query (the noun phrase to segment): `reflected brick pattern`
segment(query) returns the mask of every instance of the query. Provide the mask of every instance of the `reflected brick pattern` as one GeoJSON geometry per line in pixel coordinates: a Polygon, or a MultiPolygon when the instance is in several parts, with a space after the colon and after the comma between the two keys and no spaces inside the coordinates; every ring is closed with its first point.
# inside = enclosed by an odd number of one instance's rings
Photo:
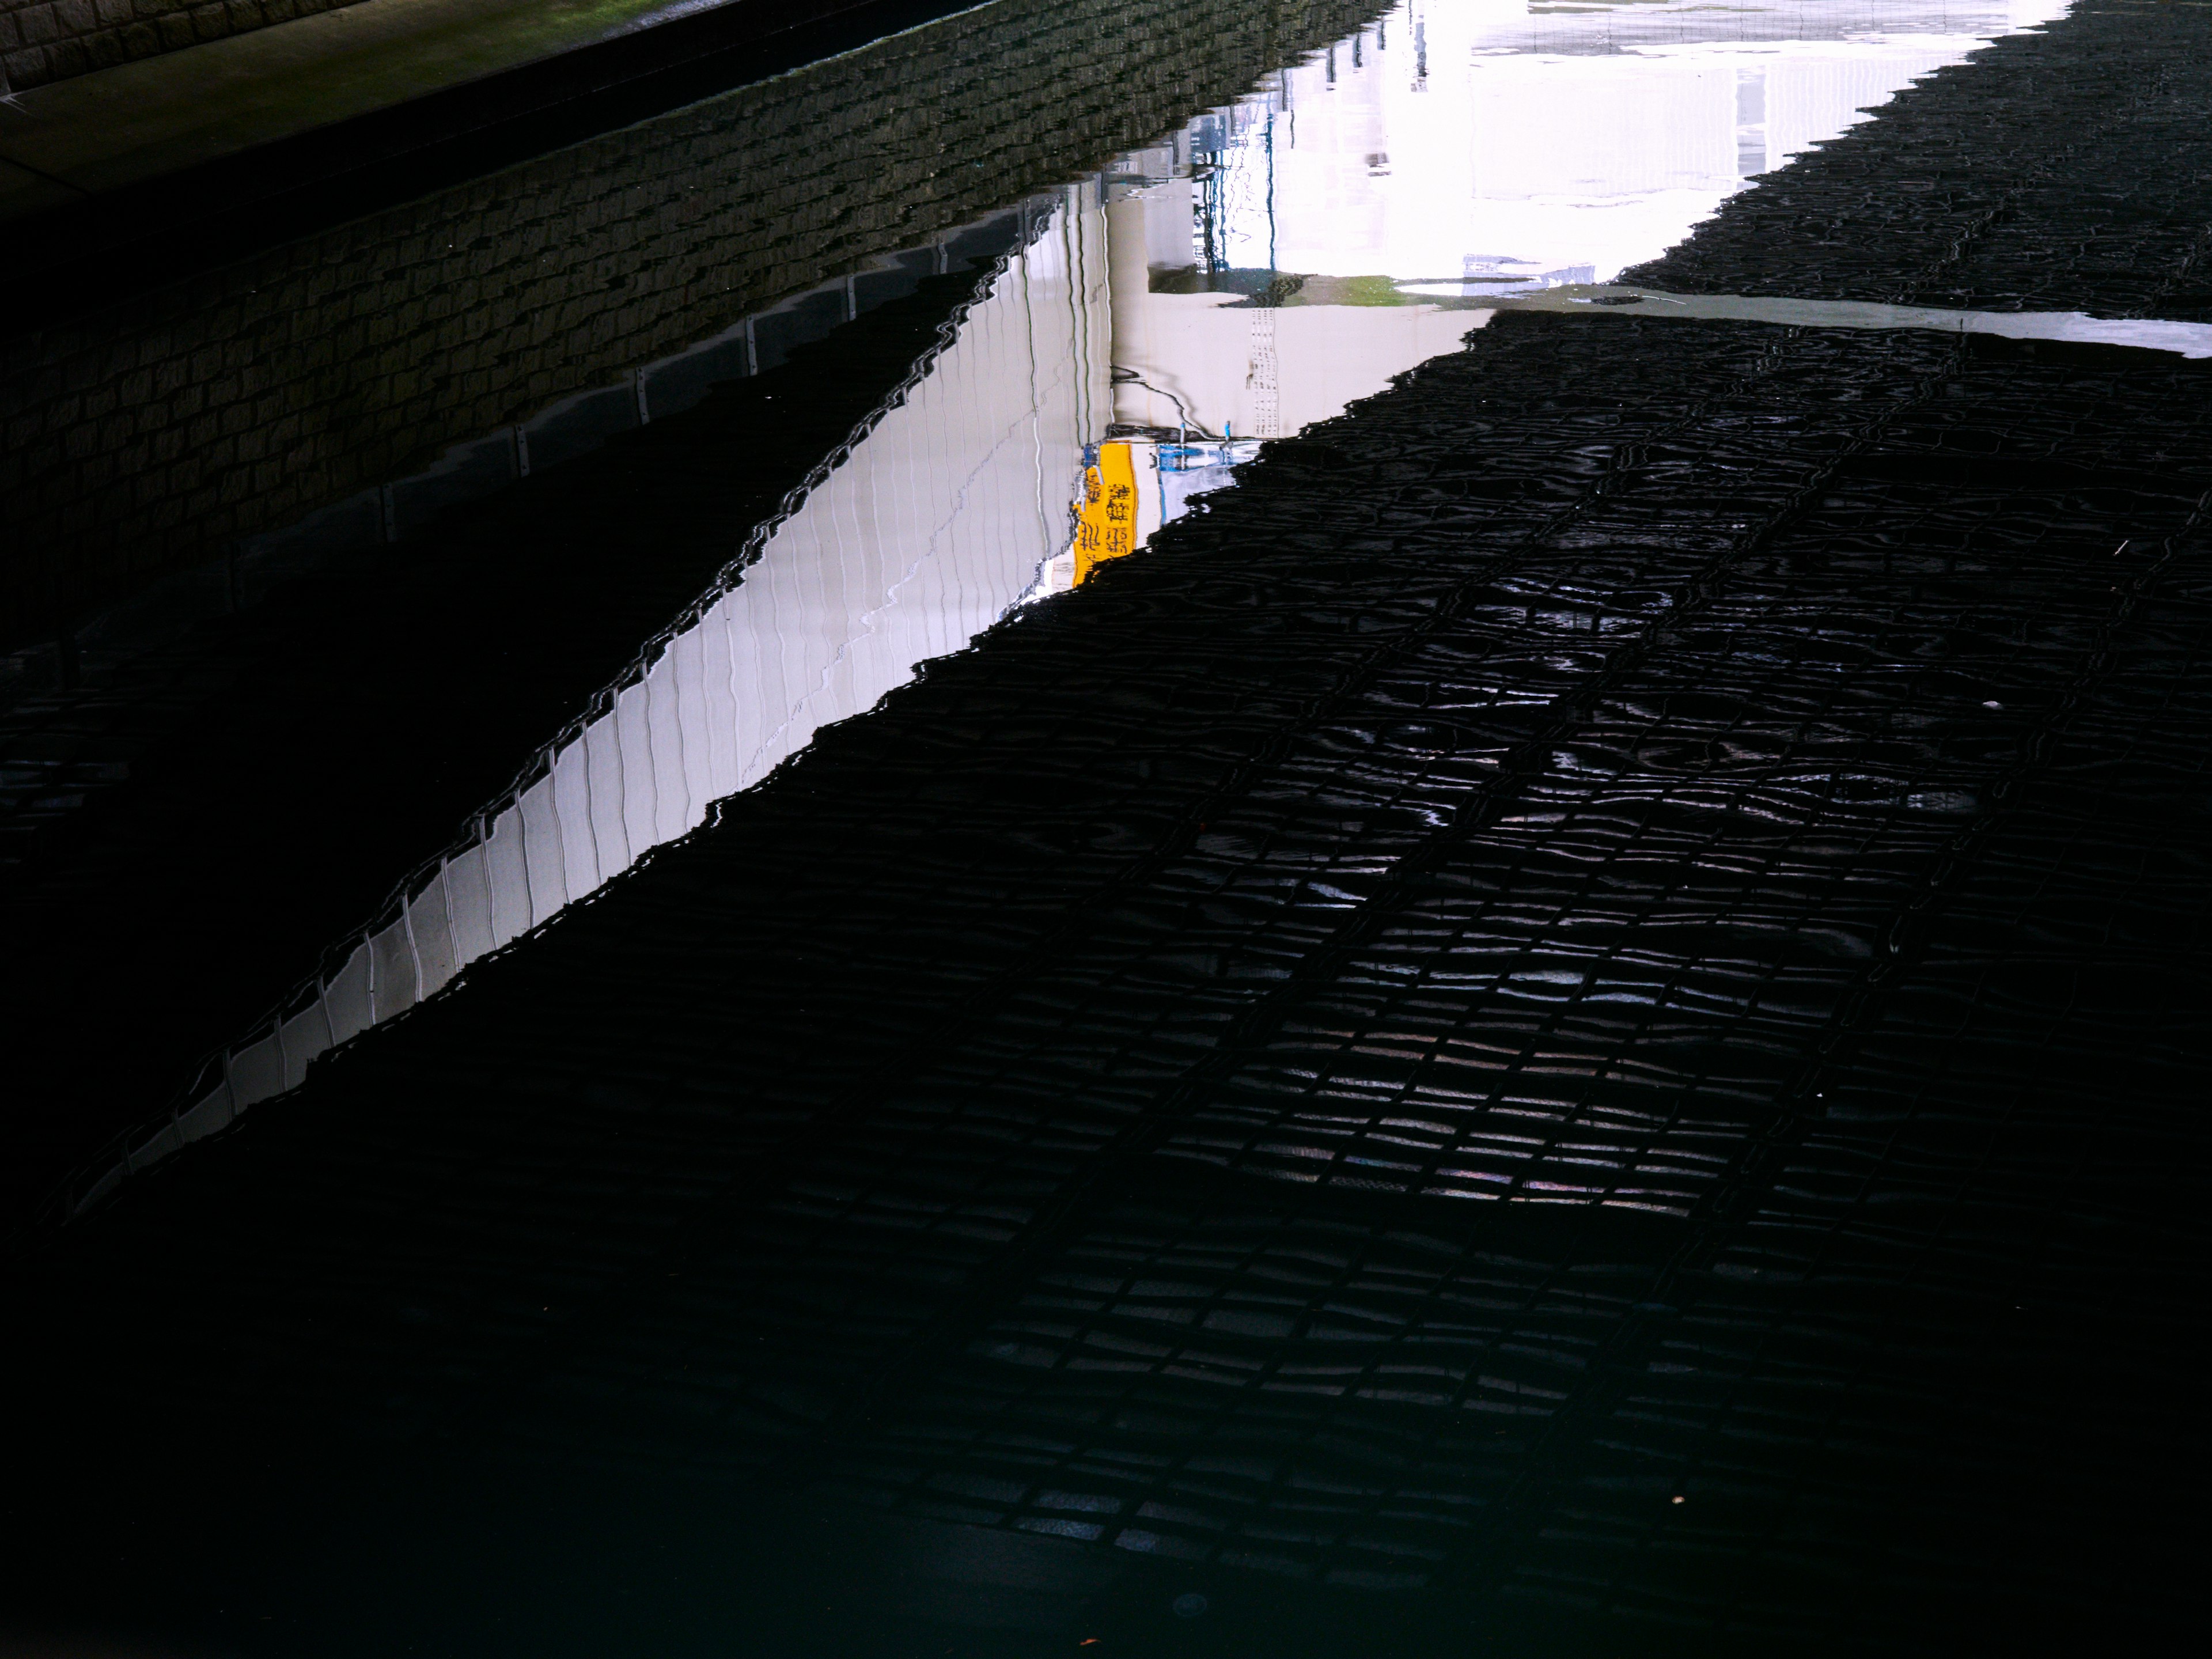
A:
{"type": "Polygon", "coordinates": [[[0,492],[10,502],[10,544],[0,577],[0,642],[15,643],[366,487],[416,471],[442,452],[725,329],[776,299],[1070,177],[1247,90],[1268,70],[1355,27],[1379,8],[1341,0],[1277,0],[1260,5],[1058,3],[987,7],[537,160],[120,306],[9,341],[0,359],[0,492]]]}
{"type": "Polygon", "coordinates": [[[0,0],[0,66],[8,84],[20,90],[333,9],[348,0],[0,0]]]}

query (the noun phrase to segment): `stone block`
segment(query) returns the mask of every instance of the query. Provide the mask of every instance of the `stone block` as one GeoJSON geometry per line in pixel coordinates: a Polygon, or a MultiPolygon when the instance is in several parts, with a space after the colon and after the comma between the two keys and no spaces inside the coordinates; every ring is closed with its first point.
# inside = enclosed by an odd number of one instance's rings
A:
{"type": "Polygon", "coordinates": [[[50,81],[86,72],[94,65],[82,40],[64,38],[44,48],[46,72],[50,81]]]}

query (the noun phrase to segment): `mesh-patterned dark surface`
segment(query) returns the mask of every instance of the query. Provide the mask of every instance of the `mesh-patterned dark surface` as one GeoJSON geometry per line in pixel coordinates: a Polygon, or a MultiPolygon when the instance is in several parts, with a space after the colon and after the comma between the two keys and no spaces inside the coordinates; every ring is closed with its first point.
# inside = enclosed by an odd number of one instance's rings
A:
{"type": "MultiPolygon", "coordinates": [[[[2212,366],[2142,353],[1723,325],[1519,316],[1263,462],[1145,554],[994,632],[465,985],[323,1066],[301,1094],[143,1181],[39,1270],[34,1410],[75,1429],[64,1474],[18,1485],[16,1573],[138,1597],[248,1649],[585,1651],[649,1607],[656,1650],[897,1651],[1395,1652],[1712,1650],[1964,1652],[2067,1632],[2168,1651],[2190,1624],[2204,1437],[2192,1366],[2205,1338],[2208,745],[2212,745],[2212,366]],[[122,1507],[143,1518],[118,1561],[75,1548],[122,1507]],[[938,1565],[887,1568],[890,1537],[938,1565]]],[[[2051,75],[2118,38],[2088,17],[1939,79],[1852,141],[1864,155],[2018,61],[2044,64],[2037,129],[2157,162],[2165,139],[2095,76],[2051,75]]],[[[1960,258],[1934,211],[1889,256],[1900,293],[1960,258]]],[[[1999,176],[2008,126],[1968,124],[1952,164],[1999,176]]],[[[2057,191],[2017,202],[2010,224],[2070,246],[2057,191]]],[[[2186,88],[2204,87],[2203,35],[2159,24],[2186,88]]],[[[2105,303],[2094,260],[2051,305],[2105,303]]]]}

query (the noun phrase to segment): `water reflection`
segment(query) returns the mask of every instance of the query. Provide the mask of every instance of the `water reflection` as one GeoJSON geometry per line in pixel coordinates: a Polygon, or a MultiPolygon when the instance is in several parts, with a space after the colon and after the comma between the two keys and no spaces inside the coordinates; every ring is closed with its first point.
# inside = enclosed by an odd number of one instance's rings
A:
{"type": "Polygon", "coordinates": [[[1715,11],[1687,3],[1549,12],[1502,0],[1408,3],[1145,149],[1022,210],[1020,240],[932,354],[751,542],[724,580],[528,765],[517,783],[256,1030],[227,1048],[175,1114],[89,1181],[79,1207],[138,1164],[226,1126],[245,1108],[299,1085],[312,1059],[447,987],[463,969],[546,922],[804,748],[821,726],[864,712],[927,659],[957,650],[1027,599],[1074,586],[1233,478],[1258,444],[1328,417],[1459,343],[1511,295],[1576,293],[1665,251],[1753,176],[1843,131],[1911,79],[2059,9],[2042,0],[2014,5],[1860,5],[1715,11]]]}
{"type": "MultiPolygon", "coordinates": [[[[1498,299],[1570,285],[1603,283],[1673,246],[1755,177],[1840,134],[1903,87],[1995,38],[2060,15],[2060,0],[1958,5],[1920,3],[1717,8],[1696,3],[1551,8],[1516,0],[1408,0],[1369,27],[1276,76],[1258,94],[1117,163],[1109,182],[1116,419],[1146,513],[1138,541],[1193,496],[1188,438],[1274,438],[1328,417],[1462,339],[1498,299]]],[[[1198,484],[1218,489],[1231,480],[1208,465],[1198,484]]]]}

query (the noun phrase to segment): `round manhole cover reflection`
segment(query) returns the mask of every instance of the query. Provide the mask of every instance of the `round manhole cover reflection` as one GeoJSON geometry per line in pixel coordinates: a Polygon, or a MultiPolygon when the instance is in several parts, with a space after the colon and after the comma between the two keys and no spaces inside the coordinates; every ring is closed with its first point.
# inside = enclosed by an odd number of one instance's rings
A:
{"type": "Polygon", "coordinates": [[[1206,1613],[1209,1606],[1207,1597],[1196,1593],[1188,1593],[1176,1597],[1171,1605],[1174,1612],[1179,1618],[1194,1619],[1206,1613]]]}

